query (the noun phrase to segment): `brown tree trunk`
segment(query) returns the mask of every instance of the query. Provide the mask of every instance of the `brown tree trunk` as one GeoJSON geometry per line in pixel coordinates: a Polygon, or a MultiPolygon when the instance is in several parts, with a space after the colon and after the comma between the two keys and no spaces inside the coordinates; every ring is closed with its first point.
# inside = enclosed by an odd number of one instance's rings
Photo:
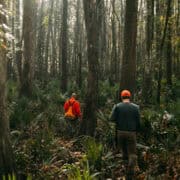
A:
{"type": "MultiPolygon", "coordinates": [[[[13,154],[11,145],[10,141],[9,122],[7,117],[6,108],[6,70],[7,66],[6,55],[6,39],[3,39],[1,36],[0,55],[0,99],[0,179],[3,174],[5,174],[12,173],[14,168],[13,167],[13,154]]],[[[5,24],[6,24],[6,15],[0,14],[0,25],[5,24]]],[[[2,8],[5,9],[5,2],[4,0],[0,0],[0,5],[2,5],[2,8]]],[[[1,31],[5,33],[5,32],[2,28],[1,31]]]]}
{"type": "Polygon", "coordinates": [[[17,0],[16,3],[16,19],[15,19],[17,26],[15,30],[15,36],[17,41],[16,46],[15,62],[17,67],[17,76],[18,76],[17,78],[19,82],[22,82],[22,43],[20,29],[21,25],[20,20],[20,0],[17,0]]]}
{"type": "MultiPolygon", "coordinates": [[[[180,52],[178,46],[177,46],[174,51],[175,51],[175,59],[173,67],[173,71],[175,75],[176,78],[179,79],[180,79],[180,75],[179,71],[180,67],[180,52]]],[[[180,1],[178,1],[177,6],[178,11],[177,11],[176,26],[176,34],[177,38],[179,36],[180,28],[180,1]]]]}
{"type": "Polygon", "coordinates": [[[33,22],[34,16],[34,5],[35,1],[33,0],[24,0],[24,6],[23,25],[23,33],[24,47],[23,54],[24,62],[23,71],[23,75],[21,85],[21,89],[20,94],[25,96],[30,97],[32,94],[32,89],[33,71],[33,64],[34,40],[33,22]]]}
{"type": "Polygon", "coordinates": [[[73,55],[71,75],[73,79],[73,75],[75,78],[78,85],[79,83],[79,67],[80,61],[82,57],[82,55],[80,51],[80,44],[81,40],[80,38],[81,34],[81,30],[80,13],[81,8],[80,4],[80,0],[77,0],[76,15],[76,21],[74,29],[75,34],[74,35],[74,42],[73,53],[74,53],[73,55]]]}
{"type": "Polygon", "coordinates": [[[87,38],[87,44],[88,64],[88,85],[86,94],[85,103],[84,116],[81,128],[81,133],[93,136],[95,131],[96,123],[97,123],[96,114],[98,99],[98,66],[99,68],[98,59],[98,51],[97,44],[98,40],[97,17],[97,2],[95,1],[89,1],[85,0],[83,1],[84,5],[85,21],[86,26],[87,38]]]}
{"type": "Polygon", "coordinates": [[[81,89],[82,85],[82,52],[79,52],[78,57],[78,69],[77,82],[79,88],[81,89]]]}
{"type": "Polygon", "coordinates": [[[120,90],[124,89],[128,89],[133,93],[135,89],[136,71],[136,45],[137,25],[137,0],[131,1],[133,0],[126,0],[126,6],[125,21],[124,40],[124,47],[123,54],[122,67],[120,85],[120,90]]]}
{"type": "MultiPolygon", "coordinates": [[[[166,75],[167,85],[171,90],[172,82],[172,22],[170,21],[168,22],[167,33],[167,55],[166,60],[167,58],[166,63],[166,75]]],[[[169,16],[171,17],[171,9],[170,12],[169,16]]]]}
{"type": "MultiPolygon", "coordinates": [[[[11,42],[12,53],[11,57],[8,57],[7,60],[7,79],[16,79],[16,76],[14,66],[13,66],[15,58],[15,39],[13,38],[11,42]]],[[[15,16],[12,16],[10,19],[11,27],[11,31],[14,38],[15,36],[15,16]]],[[[10,7],[12,12],[15,12],[16,8],[15,7],[15,2],[13,1],[10,3],[11,7],[10,7]]]]}
{"type": "Polygon", "coordinates": [[[112,26],[112,45],[111,60],[111,66],[110,85],[114,86],[113,85],[117,82],[117,65],[118,67],[117,60],[117,53],[116,40],[117,38],[116,33],[117,35],[116,30],[115,14],[116,13],[115,10],[115,2],[117,1],[113,0],[112,3],[112,12],[113,10],[112,14],[113,13],[111,22],[112,26]]]}
{"type": "Polygon", "coordinates": [[[49,54],[49,49],[50,45],[49,44],[50,40],[50,36],[52,25],[52,17],[54,5],[54,0],[50,0],[52,1],[49,1],[50,11],[49,9],[48,24],[48,28],[46,40],[45,56],[45,69],[44,73],[45,81],[48,81],[48,70],[49,64],[48,66],[49,62],[48,64],[49,54]]]}
{"type": "Polygon", "coordinates": [[[64,94],[67,90],[68,81],[67,62],[67,45],[68,27],[67,21],[68,15],[68,0],[63,0],[63,9],[62,24],[62,28],[61,45],[61,61],[62,63],[61,74],[62,72],[61,77],[61,89],[64,94]]]}
{"type": "Polygon", "coordinates": [[[83,62],[84,46],[84,41],[85,37],[84,39],[85,33],[83,28],[83,24],[81,23],[80,31],[79,42],[79,46],[78,53],[79,51],[78,56],[78,70],[76,82],[77,82],[79,89],[83,88],[82,87],[83,82],[82,69],[83,62]]]}
{"type": "MultiPolygon", "coordinates": [[[[167,27],[169,19],[169,17],[171,9],[171,0],[168,0],[167,3],[167,5],[166,18],[164,27],[163,34],[160,46],[159,53],[159,71],[158,78],[157,93],[157,103],[160,104],[161,98],[160,99],[161,95],[161,88],[162,72],[163,74],[162,67],[163,63],[162,62],[163,51],[165,39],[166,35],[167,27]]],[[[157,43],[159,43],[158,41],[157,43]]]]}
{"type": "Polygon", "coordinates": [[[100,65],[99,68],[99,79],[104,80],[106,78],[105,75],[106,71],[105,73],[106,54],[106,24],[105,20],[106,14],[105,4],[104,0],[97,0],[97,13],[99,34],[98,37],[99,37],[98,40],[98,57],[100,65]]]}
{"type": "Polygon", "coordinates": [[[142,91],[143,95],[143,100],[145,104],[149,104],[151,102],[152,98],[152,63],[152,54],[151,56],[153,40],[154,24],[154,19],[153,21],[154,15],[154,0],[147,0],[147,12],[146,29],[146,57],[144,61],[144,68],[143,85],[142,91]]]}
{"type": "Polygon", "coordinates": [[[52,45],[52,57],[51,72],[51,76],[55,78],[57,74],[57,54],[58,56],[57,48],[58,50],[57,46],[58,48],[57,41],[58,32],[59,24],[59,0],[56,0],[55,3],[54,7],[55,9],[53,15],[54,13],[54,19],[53,24],[54,22],[54,27],[55,28],[51,27],[51,32],[52,36],[51,40],[53,41],[51,41],[52,45]]]}
{"type": "Polygon", "coordinates": [[[45,26],[43,22],[44,16],[44,7],[45,1],[43,0],[41,2],[41,4],[39,16],[37,20],[38,21],[37,26],[38,26],[37,30],[38,28],[37,35],[38,33],[36,44],[36,60],[37,68],[35,70],[35,75],[37,79],[42,80],[44,79],[43,73],[45,68],[44,69],[45,64],[43,59],[44,55],[45,43],[45,26]]]}

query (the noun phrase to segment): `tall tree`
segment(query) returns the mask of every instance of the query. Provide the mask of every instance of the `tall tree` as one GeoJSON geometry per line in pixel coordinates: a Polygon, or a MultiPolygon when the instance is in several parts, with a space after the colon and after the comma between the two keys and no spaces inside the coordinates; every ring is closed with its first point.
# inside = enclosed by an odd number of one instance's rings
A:
{"type": "MultiPolygon", "coordinates": [[[[1,36],[0,53],[0,98],[0,176],[4,174],[12,173],[13,169],[13,155],[11,146],[10,139],[9,122],[7,117],[6,100],[6,71],[7,65],[6,52],[7,54],[6,47],[6,39],[2,37],[1,36]]],[[[3,13],[6,11],[2,11],[2,9],[5,9],[5,0],[0,0],[0,4],[2,7],[2,8],[0,14],[0,23],[1,27],[0,29],[1,33],[5,33],[5,29],[3,29],[3,25],[6,24],[6,14],[3,13]]]]}
{"type": "Polygon", "coordinates": [[[22,82],[22,46],[21,33],[20,29],[21,25],[20,14],[20,0],[17,0],[16,3],[16,25],[17,23],[15,34],[16,42],[17,40],[16,47],[16,58],[15,56],[17,69],[18,78],[17,78],[19,82],[22,82]]]}
{"type": "Polygon", "coordinates": [[[136,46],[137,26],[137,7],[138,1],[136,0],[132,1],[130,0],[126,0],[126,5],[125,20],[124,39],[124,45],[123,54],[122,67],[120,83],[120,90],[124,89],[128,89],[133,93],[135,89],[136,71],[136,46]]]}
{"type": "Polygon", "coordinates": [[[75,59],[74,63],[76,75],[76,84],[77,84],[79,89],[81,89],[82,85],[82,61],[83,49],[82,44],[83,40],[82,37],[83,39],[83,34],[84,32],[81,13],[82,11],[82,5],[80,0],[77,0],[76,15],[75,32],[74,43],[74,47],[75,59]],[[77,67],[76,65],[77,63],[77,67]]]}
{"type": "Polygon", "coordinates": [[[85,23],[86,27],[87,37],[87,46],[88,66],[88,82],[86,95],[85,102],[84,117],[84,121],[82,121],[81,132],[81,133],[93,136],[94,134],[97,121],[96,118],[96,113],[98,101],[98,69],[99,65],[98,60],[98,52],[97,43],[98,39],[97,10],[97,2],[96,0],[92,1],[83,0],[84,7],[85,23]]]}
{"type": "MultiPolygon", "coordinates": [[[[170,15],[171,7],[171,0],[168,0],[166,6],[167,7],[166,14],[165,22],[163,32],[162,38],[160,43],[159,52],[159,58],[158,56],[159,62],[159,68],[158,68],[159,70],[158,75],[157,90],[157,103],[160,104],[161,96],[161,83],[163,72],[162,65],[163,65],[162,61],[163,57],[163,52],[165,39],[166,37],[167,27],[170,15]]],[[[159,43],[158,41],[157,43],[159,43]]]]}
{"type": "MultiPolygon", "coordinates": [[[[166,45],[167,43],[166,47],[167,49],[166,53],[167,51],[166,62],[166,77],[168,89],[170,88],[171,90],[172,82],[172,20],[170,20],[168,21],[167,34],[167,38],[166,45]]],[[[170,5],[169,16],[170,19],[172,15],[172,2],[170,5]]]]}
{"type": "MultiPolygon", "coordinates": [[[[15,38],[13,38],[11,42],[11,56],[7,56],[7,79],[14,78],[14,79],[16,78],[14,66],[13,67],[15,56],[15,38]]],[[[13,37],[15,37],[15,16],[13,16],[8,20],[10,20],[11,26],[11,32],[13,37]]],[[[13,1],[11,2],[9,2],[10,7],[9,7],[13,13],[14,11],[15,13],[15,2],[13,1]]]]}
{"type": "Polygon", "coordinates": [[[68,34],[68,26],[67,22],[68,16],[68,0],[63,0],[63,10],[62,21],[62,25],[61,40],[60,38],[61,42],[60,41],[61,45],[61,52],[60,50],[61,56],[61,60],[62,64],[61,69],[61,88],[62,92],[66,92],[68,83],[67,62],[67,46],[68,40],[67,42],[68,34]]]}
{"type": "Polygon", "coordinates": [[[24,60],[23,69],[23,75],[21,85],[21,92],[20,90],[21,95],[26,95],[24,96],[30,97],[32,94],[32,89],[33,71],[33,62],[34,56],[33,58],[34,46],[34,33],[33,28],[34,10],[35,0],[24,0],[24,4],[23,25],[23,46],[24,44],[23,55],[24,60]]]}
{"type": "Polygon", "coordinates": [[[73,46],[74,53],[74,57],[72,63],[75,66],[72,66],[72,71],[74,76],[75,74],[76,80],[78,87],[81,87],[81,81],[80,83],[81,77],[81,67],[82,53],[80,48],[81,38],[80,40],[81,34],[80,32],[82,31],[81,26],[80,12],[81,8],[79,7],[81,7],[80,0],[77,0],[76,13],[76,21],[74,29],[75,32],[74,37],[74,48],[73,46]]]}
{"type": "Polygon", "coordinates": [[[149,104],[152,98],[152,62],[152,46],[153,42],[154,24],[154,0],[147,0],[146,4],[147,8],[146,28],[146,56],[144,62],[144,68],[143,85],[142,91],[143,95],[143,99],[146,104],[149,104]]]}
{"type": "Polygon", "coordinates": [[[98,29],[98,34],[99,32],[98,38],[99,36],[98,41],[98,55],[99,63],[102,65],[100,66],[99,67],[99,76],[101,80],[105,79],[106,78],[105,75],[105,71],[106,55],[106,13],[105,4],[104,0],[97,0],[97,7],[98,29]]]}
{"type": "Polygon", "coordinates": [[[37,68],[35,70],[35,75],[37,79],[43,80],[43,76],[45,64],[43,59],[44,55],[45,47],[45,30],[44,17],[45,15],[44,11],[45,1],[43,0],[41,2],[40,10],[38,18],[38,24],[37,22],[38,26],[37,34],[36,51],[36,64],[37,68]]]}
{"type": "Polygon", "coordinates": [[[117,32],[116,34],[116,28],[115,13],[116,13],[115,6],[116,1],[114,0],[112,2],[112,17],[111,21],[112,27],[112,43],[111,58],[111,68],[110,83],[112,85],[114,85],[115,82],[117,82],[117,64],[118,66],[117,61],[117,47],[116,42],[117,44],[116,40],[117,36],[116,37],[117,32]]]}
{"type": "MultiPolygon", "coordinates": [[[[180,75],[179,71],[180,67],[180,54],[179,56],[180,51],[180,47],[176,46],[175,49],[175,57],[174,66],[173,64],[174,68],[173,69],[175,74],[178,80],[179,78],[180,80],[180,75]]],[[[180,28],[180,1],[178,1],[176,6],[177,8],[176,15],[177,13],[176,18],[176,27],[175,36],[179,37],[177,36],[179,36],[180,28]]]]}
{"type": "Polygon", "coordinates": [[[50,0],[52,1],[49,1],[49,7],[50,5],[48,20],[48,28],[46,40],[45,56],[44,59],[45,57],[45,70],[44,74],[45,72],[44,76],[47,78],[45,78],[47,81],[48,75],[48,66],[49,62],[48,64],[49,52],[49,46],[50,48],[49,44],[50,40],[50,36],[52,25],[52,19],[54,4],[54,0],[50,0]]]}
{"type": "Polygon", "coordinates": [[[51,37],[52,49],[52,56],[51,69],[50,67],[51,72],[51,76],[54,77],[57,75],[57,49],[58,43],[56,39],[57,39],[58,30],[59,26],[59,1],[57,0],[53,3],[55,3],[54,6],[55,9],[53,15],[54,16],[53,20],[52,24],[53,22],[53,26],[51,27],[51,31],[52,39],[51,37]]]}

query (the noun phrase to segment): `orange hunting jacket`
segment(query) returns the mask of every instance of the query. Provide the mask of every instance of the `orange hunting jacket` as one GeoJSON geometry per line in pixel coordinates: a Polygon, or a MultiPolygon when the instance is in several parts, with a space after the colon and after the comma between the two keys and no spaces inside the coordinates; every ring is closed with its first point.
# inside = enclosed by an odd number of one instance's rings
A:
{"type": "Polygon", "coordinates": [[[70,105],[72,105],[73,114],[77,117],[80,118],[81,117],[81,113],[80,104],[77,100],[76,101],[74,97],[71,97],[70,99],[65,102],[64,107],[64,111],[67,112],[69,108],[70,105]]]}

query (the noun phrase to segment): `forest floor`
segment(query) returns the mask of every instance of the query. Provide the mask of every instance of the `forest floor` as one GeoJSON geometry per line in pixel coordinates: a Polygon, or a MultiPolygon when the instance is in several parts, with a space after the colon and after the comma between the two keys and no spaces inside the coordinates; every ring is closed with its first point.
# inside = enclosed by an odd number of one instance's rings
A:
{"type": "MultiPolygon", "coordinates": [[[[56,136],[51,137],[51,132],[43,126],[44,132],[41,131],[42,126],[36,125],[36,128],[32,126],[24,133],[22,138],[19,139],[15,152],[16,152],[17,163],[21,170],[23,165],[26,168],[21,173],[31,174],[37,179],[58,179],[62,180],[71,179],[106,179],[111,180],[115,179],[120,180],[125,180],[126,172],[122,161],[121,154],[112,148],[106,146],[106,144],[100,144],[88,137],[64,138],[56,136]],[[89,141],[89,144],[84,144],[89,141]]],[[[162,148],[149,147],[141,144],[137,144],[139,169],[136,173],[134,179],[140,180],[151,179],[159,179],[166,180],[170,179],[174,180],[178,180],[180,173],[180,153],[178,149],[167,151],[162,148]]]]}
{"type": "MultiPolygon", "coordinates": [[[[36,95],[33,99],[23,98],[19,98],[13,94],[8,95],[9,104],[8,113],[10,118],[11,132],[17,174],[24,176],[31,176],[31,179],[64,180],[68,179],[79,180],[112,180],[125,179],[125,171],[122,160],[121,153],[117,152],[114,144],[115,130],[114,125],[108,121],[114,103],[113,101],[114,97],[108,98],[114,93],[102,87],[101,103],[100,108],[97,113],[97,125],[95,138],[83,136],[74,138],[68,138],[69,133],[67,129],[67,124],[63,116],[63,103],[67,97],[59,93],[59,88],[53,84],[47,90],[36,87],[36,95]]],[[[137,150],[139,170],[134,179],[141,180],[180,180],[180,127],[178,102],[170,102],[167,107],[163,106],[158,108],[154,106],[146,108],[141,106],[141,119],[142,129],[137,138],[137,150]]],[[[11,84],[11,93],[16,91],[11,84]]]]}
{"type": "MultiPolygon", "coordinates": [[[[163,151],[160,155],[150,152],[149,153],[147,148],[142,147],[138,150],[139,154],[139,168],[136,172],[134,179],[140,180],[149,179],[157,179],[166,180],[170,179],[175,180],[179,180],[180,176],[180,155],[178,151],[175,151],[168,155],[163,154],[163,151]]],[[[63,163],[68,163],[66,162],[72,163],[73,161],[76,166],[81,166],[81,162],[86,153],[81,149],[79,149],[79,145],[75,144],[78,142],[75,140],[65,140],[61,138],[57,138],[57,144],[64,149],[64,151],[61,155],[64,157],[62,158],[61,156],[61,162],[60,162],[54,158],[51,165],[49,166],[43,166],[42,169],[44,173],[52,171],[54,169],[61,169],[62,171],[62,166],[65,173],[60,175],[59,178],[62,179],[67,179],[66,168],[63,163]]],[[[112,165],[107,163],[107,162],[102,165],[101,170],[104,171],[102,175],[97,176],[97,179],[109,179],[107,180],[114,179],[121,180],[126,179],[126,171],[122,162],[121,158],[121,154],[118,152],[113,152],[109,151],[109,152],[103,155],[102,158],[105,163],[106,159],[108,162],[110,157],[111,161],[112,162],[117,162],[111,167],[110,166],[112,165]],[[111,169],[111,175],[107,172],[111,169]],[[104,172],[107,171],[106,173],[104,172]]],[[[53,157],[56,157],[57,153],[55,151],[53,157]]],[[[81,169],[83,172],[84,167],[80,167],[83,169],[81,169]]]]}

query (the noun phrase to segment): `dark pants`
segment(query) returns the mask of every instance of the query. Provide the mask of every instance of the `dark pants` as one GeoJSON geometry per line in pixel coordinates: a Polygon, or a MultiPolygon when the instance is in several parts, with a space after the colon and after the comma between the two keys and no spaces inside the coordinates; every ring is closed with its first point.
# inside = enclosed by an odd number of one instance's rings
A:
{"type": "Polygon", "coordinates": [[[72,119],[66,118],[67,124],[67,129],[68,133],[71,138],[77,136],[79,128],[79,122],[78,118],[74,119],[72,119]]]}
{"type": "Polygon", "coordinates": [[[117,130],[117,143],[118,149],[122,151],[123,159],[129,170],[129,171],[133,173],[134,169],[134,168],[137,164],[136,147],[136,133],[134,132],[125,131],[121,131],[117,130]]]}

